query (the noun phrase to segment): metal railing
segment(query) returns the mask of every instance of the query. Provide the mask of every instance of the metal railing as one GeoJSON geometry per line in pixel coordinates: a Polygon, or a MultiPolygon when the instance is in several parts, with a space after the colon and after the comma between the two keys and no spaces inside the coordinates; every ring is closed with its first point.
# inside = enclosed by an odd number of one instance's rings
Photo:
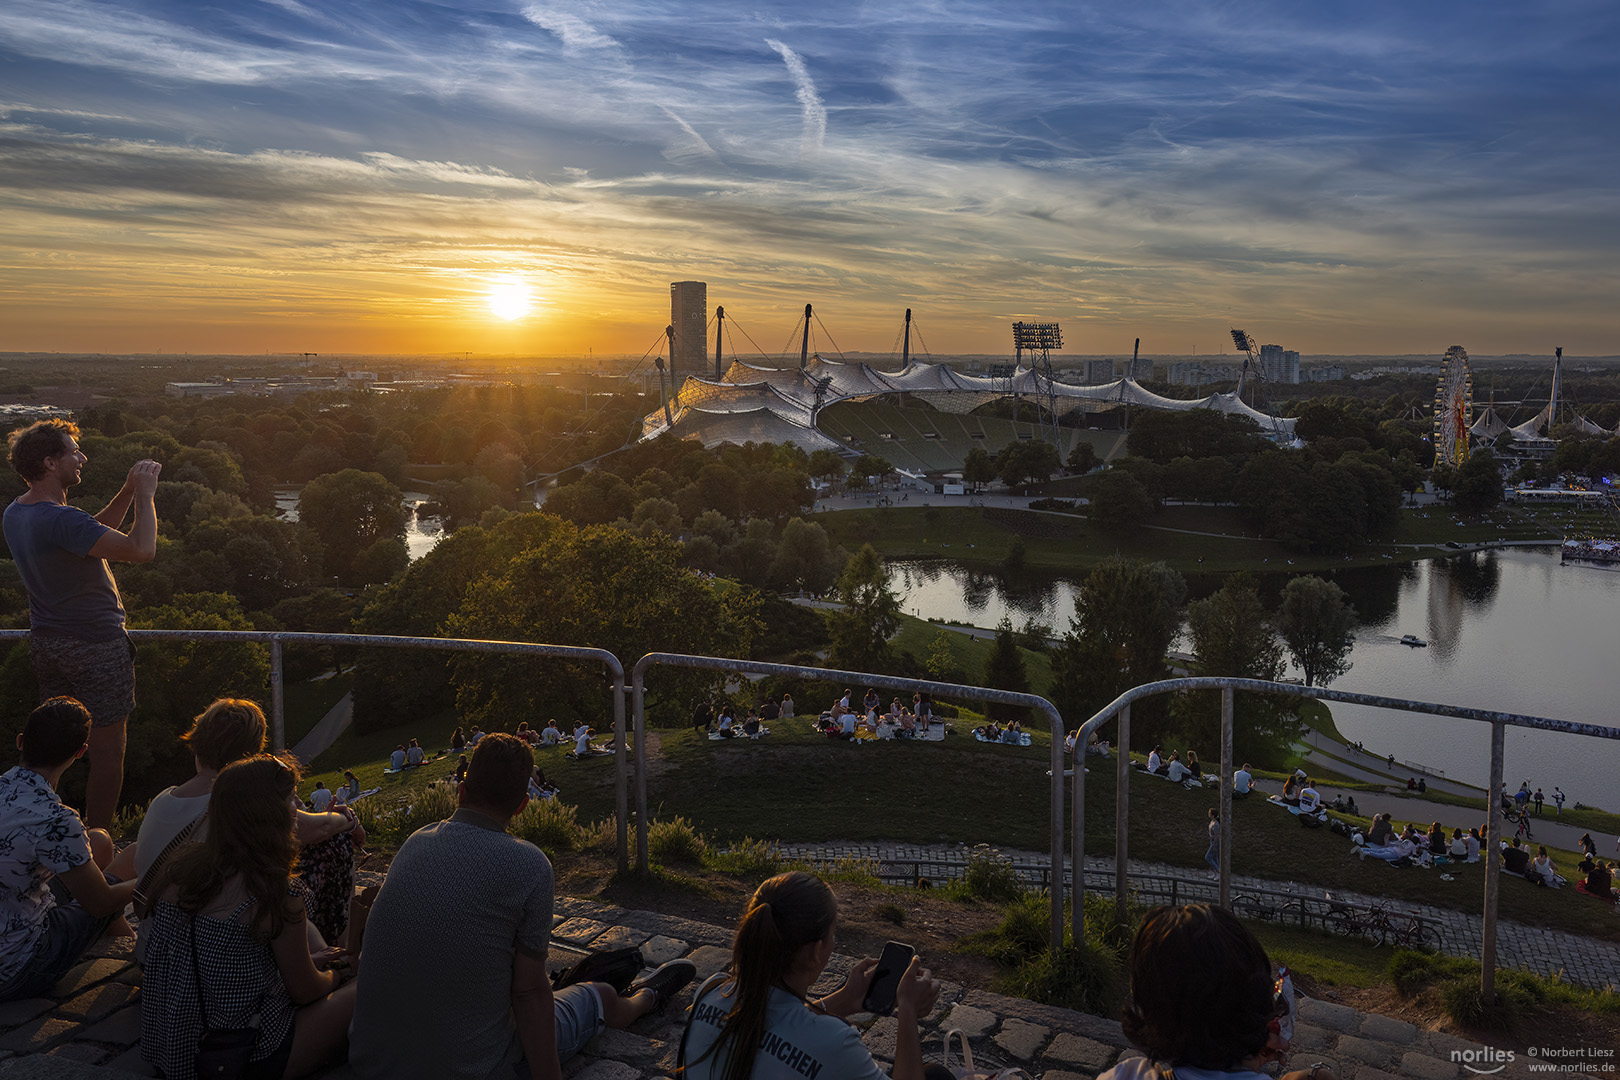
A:
{"type": "MultiPolygon", "coordinates": [[[[650,668],[661,665],[764,675],[775,675],[887,689],[919,691],[931,695],[1032,708],[1044,715],[1050,723],[1050,880],[1061,880],[1064,866],[1063,787],[1064,728],[1061,714],[1048,699],[1031,694],[952,683],[843,670],[672,653],[653,652],[642,657],[631,670],[632,716],[636,762],[637,868],[644,875],[651,873],[648,858],[648,807],[645,750],[645,675],[650,668]]],[[[1063,918],[1064,889],[1051,889],[1050,947],[1054,953],[1061,949],[1064,937],[1063,918]]],[[[1074,941],[1083,940],[1083,913],[1077,901],[1073,913],[1074,941]]],[[[1073,807],[1074,836],[1082,836],[1083,802],[1077,799],[1073,807]]],[[[1073,853],[1075,866],[1081,865],[1082,852],[1077,843],[1073,853]]],[[[1076,877],[1077,898],[1080,884],[1076,877]]]]}
{"type": "MultiPolygon", "coordinates": [[[[1123,749],[1117,758],[1115,881],[1116,916],[1123,925],[1127,916],[1128,796],[1130,765],[1128,752],[1131,704],[1149,696],[1195,690],[1221,691],[1222,729],[1222,761],[1220,777],[1220,807],[1221,835],[1218,903],[1231,907],[1230,861],[1236,838],[1232,817],[1233,735],[1233,699],[1238,690],[1350,703],[1485,722],[1491,725],[1491,767],[1486,793],[1499,792],[1503,780],[1505,729],[1512,726],[1609,739],[1620,739],[1620,729],[1556,719],[1328,689],[1229,677],[1195,677],[1160,681],[1135,687],[1119,696],[1080,726],[1077,745],[1087,745],[1092,733],[1111,719],[1118,718],[1117,744],[1123,749]]],[[[1494,1002],[1498,873],[1484,874],[1481,997],[1487,1003],[1494,1002]]],[[[1490,812],[1484,850],[1493,857],[1501,842],[1501,819],[1490,812]]],[[[1074,769],[1075,804],[1083,804],[1084,769],[1074,769]]],[[[1083,836],[1075,837],[1076,850],[1083,848],[1083,836]]],[[[1081,885],[1076,891],[1076,907],[1082,902],[1081,885]]],[[[1077,814],[1077,831],[1084,827],[1077,814]]]]}
{"type": "MultiPolygon", "coordinates": [[[[457,652],[475,652],[594,661],[606,667],[613,680],[612,700],[618,866],[621,871],[628,870],[628,768],[625,738],[625,699],[624,668],[616,656],[605,650],[587,647],[464,639],[410,637],[400,636],[253,631],[167,630],[144,629],[127,631],[134,640],[183,641],[261,644],[269,648],[271,705],[268,716],[272,749],[286,750],[283,649],[286,644],[389,648],[416,648],[457,652]]],[[[0,641],[26,639],[26,630],[0,630],[0,641]]]]}

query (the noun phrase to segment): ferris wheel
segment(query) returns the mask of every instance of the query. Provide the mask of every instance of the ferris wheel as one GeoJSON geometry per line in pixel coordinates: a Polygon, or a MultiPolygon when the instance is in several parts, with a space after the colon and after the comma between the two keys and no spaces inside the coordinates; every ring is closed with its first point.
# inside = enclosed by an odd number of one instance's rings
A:
{"type": "Polygon", "coordinates": [[[1459,465],[1468,459],[1470,446],[1469,428],[1472,418],[1472,379],[1467,354],[1461,345],[1453,345],[1445,352],[1435,394],[1433,443],[1436,451],[1436,462],[1459,465]]]}

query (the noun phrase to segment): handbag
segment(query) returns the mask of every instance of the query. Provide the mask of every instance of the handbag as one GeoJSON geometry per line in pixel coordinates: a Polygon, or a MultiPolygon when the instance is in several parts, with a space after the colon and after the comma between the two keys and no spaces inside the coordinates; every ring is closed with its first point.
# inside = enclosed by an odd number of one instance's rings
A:
{"type": "Polygon", "coordinates": [[[191,964],[203,1028],[195,1059],[195,1067],[199,1080],[238,1080],[245,1075],[260,1040],[258,1003],[246,1026],[238,1028],[213,1028],[209,1022],[206,1001],[199,975],[196,944],[196,914],[190,915],[191,964]]]}
{"type": "Polygon", "coordinates": [[[1030,1080],[1028,1075],[1022,1068],[1012,1067],[991,1072],[980,1071],[976,1068],[970,1044],[964,1033],[959,1029],[951,1029],[943,1034],[942,1062],[957,1080],[1030,1080]],[[953,1035],[957,1037],[964,1063],[958,1067],[952,1067],[950,1063],[951,1053],[951,1039],[953,1035]]]}

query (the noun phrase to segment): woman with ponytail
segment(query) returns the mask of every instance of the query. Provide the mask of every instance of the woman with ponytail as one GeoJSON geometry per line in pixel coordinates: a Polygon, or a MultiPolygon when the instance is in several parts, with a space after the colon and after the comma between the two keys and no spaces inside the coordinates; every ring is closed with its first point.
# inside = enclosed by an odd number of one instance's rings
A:
{"type": "MultiPolygon", "coordinates": [[[[816,1075],[844,1080],[881,1080],[885,1077],[862,1042],[860,1032],[842,1019],[861,1010],[877,966],[875,957],[857,961],[841,988],[818,1000],[810,1000],[810,988],[821,976],[835,948],[836,901],[827,885],[813,874],[794,872],[771,878],[756,889],[737,928],[728,978],[707,988],[694,1003],[681,1075],[688,1080],[787,1080],[816,1075]]],[[[893,1080],[926,1080],[951,1074],[939,1065],[924,1066],[917,1023],[939,999],[940,987],[915,957],[901,978],[897,995],[898,1030],[893,1080]]]]}

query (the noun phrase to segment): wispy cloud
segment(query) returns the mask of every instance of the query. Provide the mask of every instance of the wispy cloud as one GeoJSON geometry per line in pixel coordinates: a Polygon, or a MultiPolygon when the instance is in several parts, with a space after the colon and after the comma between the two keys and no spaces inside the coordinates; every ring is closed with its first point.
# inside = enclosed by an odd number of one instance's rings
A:
{"type": "Polygon", "coordinates": [[[825,138],[827,126],[827,111],[804,61],[796,52],[778,40],[766,38],[766,43],[780,55],[796,86],[795,96],[801,105],[803,113],[803,145],[807,152],[821,150],[825,138]]]}

